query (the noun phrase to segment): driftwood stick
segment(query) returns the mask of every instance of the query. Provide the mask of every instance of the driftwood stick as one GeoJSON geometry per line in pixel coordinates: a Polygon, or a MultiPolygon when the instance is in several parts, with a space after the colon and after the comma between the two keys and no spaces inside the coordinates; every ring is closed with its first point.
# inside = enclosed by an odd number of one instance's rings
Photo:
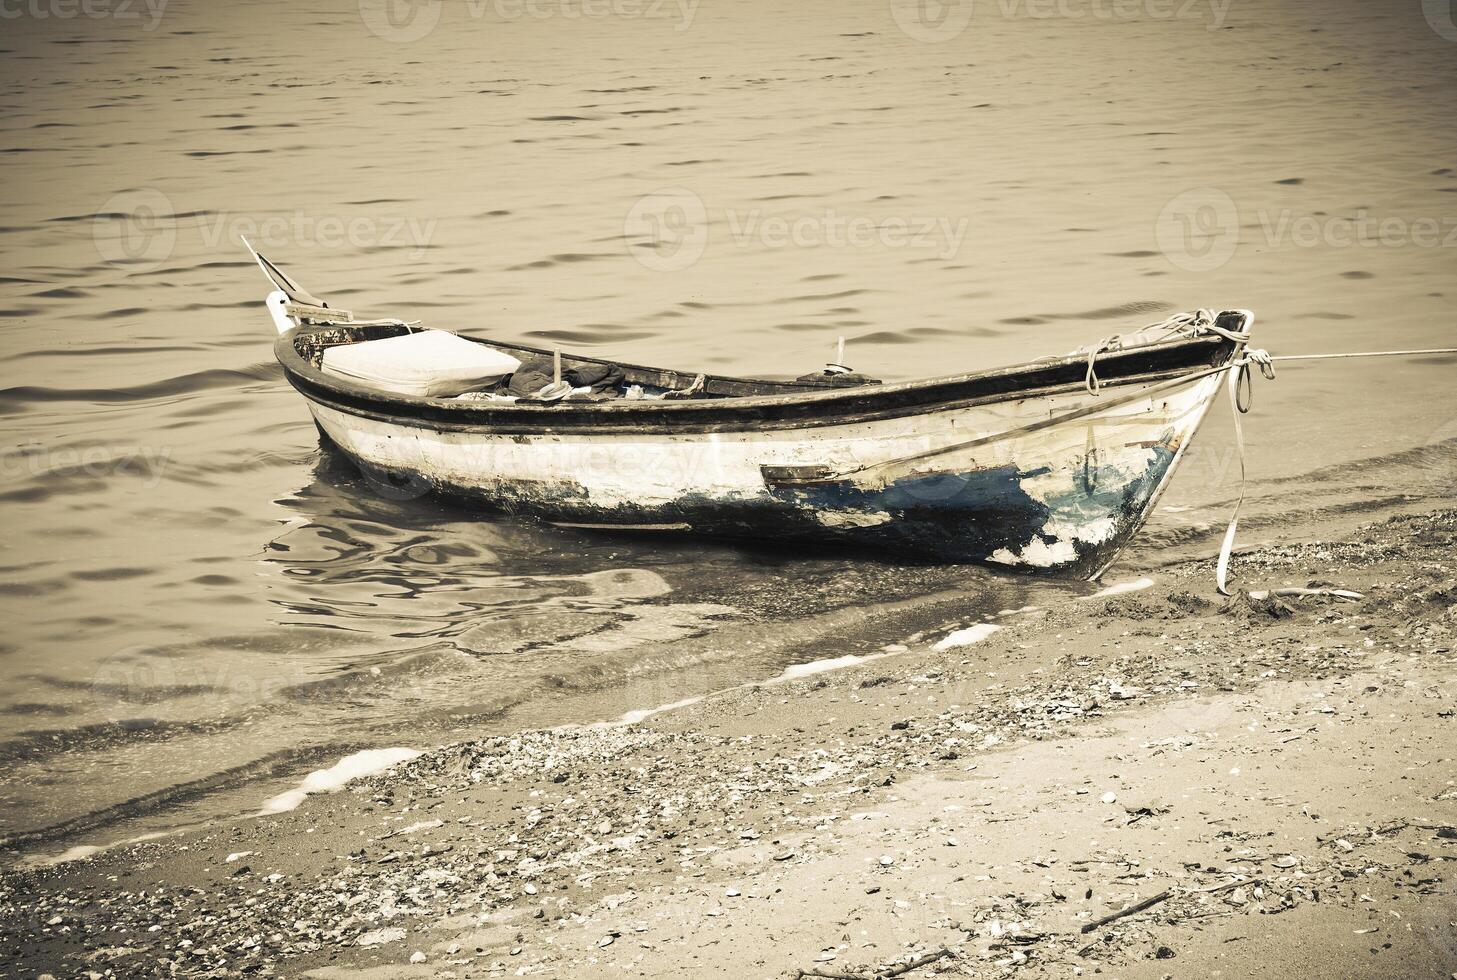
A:
{"type": "MultiPolygon", "coordinates": [[[[1248,886],[1253,887],[1261,883],[1262,879],[1257,878],[1230,881],[1217,886],[1189,891],[1188,895],[1210,896],[1227,892],[1242,886],[1248,886]]],[[[1178,922],[1189,921],[1211,917],[1234,915],[1234,910],[1219,911],[1206,912],[1181,916],[1170,919],[1170,922],[1178,922]]]]}
{"type": "Polygon", "coordinates": [[[1212,895],[1232,890],[1241,886],[1253,886],[1259,883],[1262,879],[1256,878],[1251,879],[1230,881],[1220,885],[1206,889],[1204,889],[1191,893],[1194,894],[1212,895]]]}
{"type": "MultiPolygon", "coordinates": [[[[1082,926],[1080,932],[1085,934],[1112,922],[1145,910],[1176,895],[1174,890],[1166,890],[1124,909],[1104,916],[1082,926]]],[[[1211,888],[1193,891],[1186,894],[1215,895],[1243,886],[1253,887],[1261,881],[1257,878],[1231,881],[1211,888]]]]}
{"type": "Polygon", "coordinates": [[[1138,913],[1172,897],[1175,893],[1171,890],[1166,890],[1132,905],[1122,910],[1105,915],[1082,926],[1079,932],[1086,934],[1102,926],[1131,915],[1138,913]]]}
{"type": "Polygon", "coordinates": [[[944,947],[936,951],[923,955],[905,963],[880,969],[868,974],[827,971],[816,969],[807,970],[803,969],[798,970],[795,979],[807,977],[820,978],[833,978],[833,980],[884,980],[902,975],[951,954],[951,949],[944,947]]]}

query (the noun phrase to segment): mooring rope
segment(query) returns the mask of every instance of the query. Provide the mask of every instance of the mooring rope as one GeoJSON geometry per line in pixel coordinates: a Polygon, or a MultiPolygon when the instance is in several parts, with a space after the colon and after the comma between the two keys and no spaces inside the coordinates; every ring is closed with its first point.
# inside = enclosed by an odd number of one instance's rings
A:
{"type": "Polygon", "coordinates": [[[1273,361],[1320,360],[1375,357],[1457,354],[1456,348],[1286,355],[1271,355],[1261,349],[1247,349],[1244,355],[1217,369],[1230,371],[1228,383],[1240,470],[1240,490],[1235,507],[1223,539],[1216,568],[1216,582],[1219,593],[1230,596],[1227,584],[1229,567],[1241,509],[1245,499],[1246,485],[1245,449],[1240,416],[1249,412],[1252,399],[1250,364],[1257,364],[1266,379],[1273,380],[1275,376],[1273,361]]]}
{"type": "MultiPolygon", "coordinates": [[[[1217,335],[1238,344],[1247,342],[1250,335],[1248,331],[1236,331],[1220,327],[1213,311],[1207,308],[1173,315],[1160,322],[1148,325],[1129,335],[1132,342],[1129,346],[1134,347],[1166,341],[1172,336],[1195,337],[1207,334],[1217,335]]],[[[1073,356],[1087,354],[1085,385],[1090,395],[1100,396],[1102,384],[1096,373],[1096,359],[1100,354],[1125,349],[1124,335],[1113,334],[1088,347],[1073,352],[1073,356]]]]}
{"type": "Polygon", "coordinates": [[[1321,354],[1279,355],[1271,356],[1271,360],[1279,361],[1290,360],[1310,360],[1352,358],[1391,356],[1433,355],[1453,354],[1457,352],[1457,348],[1443,348],[1441,349],[1427,349],[1363,352],[1329,353],[1321,354]]]}

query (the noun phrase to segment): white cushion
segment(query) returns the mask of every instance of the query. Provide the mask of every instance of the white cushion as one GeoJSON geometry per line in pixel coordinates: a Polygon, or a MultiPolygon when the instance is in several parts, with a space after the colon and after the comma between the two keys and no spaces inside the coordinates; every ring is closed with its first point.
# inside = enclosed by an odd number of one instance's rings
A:
{"type": "Polygon", "coordinates": [[[322,370],[326,373],[395,393],[429,397],[451,397],[466,391],[491,385],[520,366],[517,359],[498,350],[443,331],[427,330],[401,336],[327,348],[322,358],[322,370]]]}

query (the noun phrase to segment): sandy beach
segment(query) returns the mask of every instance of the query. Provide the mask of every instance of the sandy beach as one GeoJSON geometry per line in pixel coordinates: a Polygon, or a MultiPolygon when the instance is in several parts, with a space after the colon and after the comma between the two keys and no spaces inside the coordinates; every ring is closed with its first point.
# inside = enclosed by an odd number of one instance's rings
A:
{"type": "Polygon", "coordinates": [[[628,722],[535,731],[444,746],[285,811],[113,849],[79,861],[7,872],[2,882],[4,976],[683,977],[861,976],[940,953],[907,975],[1148,978],[1221,976],[1450,977],[1457,968],[1457,767],[1452,763],[1457,707],[1457,511],[1395,517],[1332,540],[1252,548],[1236,558],[1243,591],[1225,601],[1212,589],[1210,561],[1181,562],[1124,591],[1003,613],[981,624],[950,619],[884,648],[863,648],[849,637],[818,666],[628,722]],[[1258,596],[1294,587],[1358,592],[1361,596],[1258,596]]]}

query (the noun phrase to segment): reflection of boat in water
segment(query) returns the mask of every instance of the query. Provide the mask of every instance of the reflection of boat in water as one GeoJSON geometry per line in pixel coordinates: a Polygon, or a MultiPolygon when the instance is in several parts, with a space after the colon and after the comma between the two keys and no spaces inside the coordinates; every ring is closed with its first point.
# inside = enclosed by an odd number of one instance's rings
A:
{"type": "Polygon", "coordinates": [[[379,496],[344,455],[327,447],[317,458],[311,480],[279,503],[295,515],[269,540],[264,559],[271,580],[270,599],[288,626],[327,630],[330,644],[366,660],[376,650],[390,655],[437,641],[454,653],[484,657],[522,652],[527,649],[570,651],[582,637],[604,632],[621,637],[627,621],[670,618],[691,619],[686,607],[675,608],[667,575],[678,577],[683,565],[657,561],[658,571],[643,567],[604,538],[589,548],[579,533],[508,519],[486,522],[452,502],[402,501],[379,496]]]}
{"type": "MultiPolygon", "coordinates": [[[[280,334],[274,350],[291,384],[303,394],[322,434],[383,486],[408,496],[437,490],[501,512],[529,515],[557,524],[595,528],[679,530],[719,536],[860,544],[942,561],[973,562],[1097,577],[1145,521],[1208,409],[1226,369],[1245,347],[1253,317],[1244,311],[1182,316],[1087,351],[998,369],[903,383],[838,385],[832,380],[766,381],[621,365],[621,387],[639,396],[579,401],[404,395],[323,369],[326,351],[422,332],[398,320],[362,321],[328,308],[261,257],[260,264],[279,288],[266,301],[280,334]]],[[[526,363],[550,353],[511,343],[472,341],[526,363]]],[[[601,369],[607,362],[585,357],[562,357],[567,371],[601,369]]]]}

